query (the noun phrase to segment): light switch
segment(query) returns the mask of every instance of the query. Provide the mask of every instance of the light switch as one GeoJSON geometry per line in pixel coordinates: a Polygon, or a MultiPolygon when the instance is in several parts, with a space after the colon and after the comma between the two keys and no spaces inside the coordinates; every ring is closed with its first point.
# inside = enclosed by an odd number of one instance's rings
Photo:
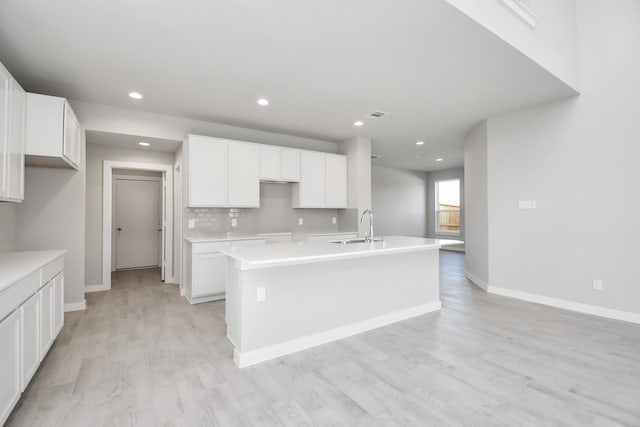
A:
{"type": "Polygon", "coordinates": [[[298,219],[298,225],[303,225],[303,218],[301,217],[299,218],[298,219]]]}
{"type": "Polygon", "coordinates": [[[192,219],[188,220],[188,228],[191,229],[195,228],[195,219],[192,219]]]}
{"type": "Polygon", "coordinates": [[[536,209],[536,201],[534,200],[532,201],[519,201],[518,207],[520,208],[518,209],[536,209]]]}
{"type": "Polygon", "coordinates": [[[336,217],[332,217],[332,224],[337,224],[337,219],[336,217]]]}
{"type": "Polygon", "coordinates": [[[232,227],[236,227],[237,225],[237,218],[232,218],[231,221],[231,225],[232,227]]]}
{"type": "Polygon", "coordinates": [[[258,302],[265,302],[266,300],[266,287],[264,286],[260,287],[257,287],[256,292],[257,303],[258,302]]]}

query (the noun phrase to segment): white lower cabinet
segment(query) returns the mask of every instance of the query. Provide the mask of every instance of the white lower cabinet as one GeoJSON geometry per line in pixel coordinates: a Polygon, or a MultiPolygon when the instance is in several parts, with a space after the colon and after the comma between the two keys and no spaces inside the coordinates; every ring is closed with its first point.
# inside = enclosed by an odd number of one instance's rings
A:
{"type": "Polygon", "coordinates": [[[220,249],[236,246],[266,244],[266,239],[242,239],[244,240],[213,242],[187,242],[185,253],[185,286],[184,293],[189,302],[193,304],[224,299],[226,292],[226,279],[227,257],[219,252],[220,249]]]}
{"type": "Polygon", "coordinates": [[[44,359],[54,340],[53,319],[54,282],[50,281],[40,290],[41,308],[41,323],[40,348],[41,352],[40,357],[40,362],[44,359]]]}
{"type": "Polygon", "coordinates": [[[0,426],[6,421],[19,398],[30,382],[62,327],[64,312],[64,262],[63,251],[42,251],[44,255],[37,252],[11,253],[0,253],[0,272],[11,270],[19,279],[13,283],[0,285],[0,426]],[[21,265],[20,271],[16,271],[16,265],[21,265]]]}
{"type": "Polygon", "coordinates": [[[39,366],[41,358],[40,349],[40,332],[41,324],[40,315],[41,311],[40,300],[40,293],[36,293],[28,300],[23,304],[21,314],[21,392],[25,389],[31,379],[39,366]]]}
{"type": "Polygon", "coordinates": [[[0,426],[5,422],[19,398],[21,393],[20,368],[20,340],[21,314],[20,310],[15,310],[6,318],[0,322],[0,426]]]}

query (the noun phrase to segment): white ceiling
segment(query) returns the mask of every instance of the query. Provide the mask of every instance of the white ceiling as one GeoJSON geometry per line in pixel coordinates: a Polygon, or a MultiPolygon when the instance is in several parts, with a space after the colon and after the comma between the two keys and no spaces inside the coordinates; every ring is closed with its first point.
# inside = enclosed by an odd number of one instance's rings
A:
{"type": "Polygon", "coordinates": [[[472,125],[489,116],[526,105],[574,94],[573,90],[443,0],[329,0],[321,1],[279,0],[193,1],[114,0],[102,2],[75,0],[2,0],[0,18],[0,59],[27,90],[80,100],[335,141],[359,135],[372,136],[375,153],[383,156],[375,163],[412,169],[433,170],[462,164],[461,138],[472,125]],[[367,121],[360,129],[352,124],[376,109],[391,113],[388,118],[367,121]],[[136,102],[126,96],[132,89],[143,93],[144,99],[136,102]],[[257,97],[268,97],[272,104],[265,108],[256,106],[257,97]],[[417,139],[427,142],[422,148],[415,145],[417,139]],[[434,162],[435,157],[446,158],[440,165],[434,162]]]}

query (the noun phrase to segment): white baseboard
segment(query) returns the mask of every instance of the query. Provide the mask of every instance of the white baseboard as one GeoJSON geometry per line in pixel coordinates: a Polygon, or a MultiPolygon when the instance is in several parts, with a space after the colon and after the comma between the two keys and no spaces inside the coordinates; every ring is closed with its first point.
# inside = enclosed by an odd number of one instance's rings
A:
{"type": "Polygon", "coordinates": [[[479,287],[485,291],[489,288],[488,284],[483,281],[476,276],[469,272],[465,270],[465,277],[477,286],[479,287]]]}
{"type": "Polygon", "coordinates": [[[215,301],[225,299],[226,297],[226,293],[205,296],[192,298],[187,294],[183,292],[183,295],[188,301],[191,305],[197,304],[215,301]]]}
{"type": "Polygon", "coordinates": [[[97,284],[99,285],[89,285],[85,286],[84,291],[85,289],[85,293],[96,292],[110,290],[110,287],[102,284],[97,284]]]}
{"type": "Polygon", "coordinates": [[[640,313],[629,312],[612,309],[596,306],[555,298],[534,294],[493,286],[488,286],[487,291],[492,294],[500,295],[526,301],[564,309],[592,315],[640,324],[640,313]]]}
{"type": "Polygon", "coordinates": [[[69,303],[65,303],[64,306],[64,312],[82,311],[86,309],[86,300],[82,300],[81,302],[69,303]]]}
{"type": "Polygon", "coordinates": [[[441,301],[436,301],[431,303],[418,306],[377,317],[304,337],[291,340],[281,343],[259,349],[241,353],[235,347],[233,359],[237,366],[241,368],[293,353],[341,339],[404,320],[442,309],[441,308],[441,301]]]}

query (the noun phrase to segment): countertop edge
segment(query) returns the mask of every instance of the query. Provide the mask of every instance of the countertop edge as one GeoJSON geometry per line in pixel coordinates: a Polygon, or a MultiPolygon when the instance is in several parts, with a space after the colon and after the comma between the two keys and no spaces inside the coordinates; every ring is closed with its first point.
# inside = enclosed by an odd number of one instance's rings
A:
{"type": "Polygon", "coordinates": [[[6,281],[2,280],[0,272],[0,292],[18,282],[26,277],[34,271],[40,269],[54,260],[66,254],[69,250],[65,249],[57,249],[55,250],[29,251],[10,252],[0,253],[0,266],[2,262],[2,255],[6,255],[8,254],[14,256],[18,254],[31,254],[35,256],[41,256],[44,258],[37,258],[29,267],[18,273],[10,277],[6,281]]]}

